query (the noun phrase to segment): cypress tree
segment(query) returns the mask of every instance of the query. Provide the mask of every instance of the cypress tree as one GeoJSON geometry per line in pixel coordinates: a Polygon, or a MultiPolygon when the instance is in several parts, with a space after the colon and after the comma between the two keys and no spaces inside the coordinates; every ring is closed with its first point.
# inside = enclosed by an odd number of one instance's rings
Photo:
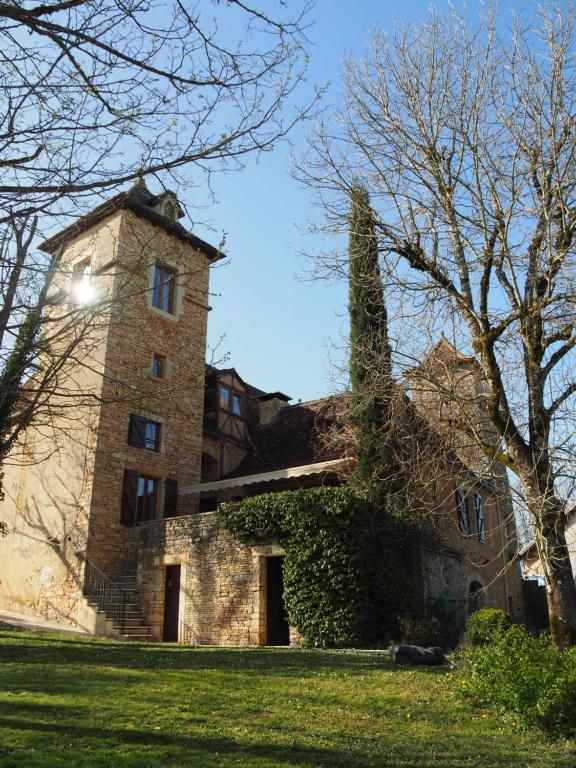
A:
{"type": "Polygon", "coordinates": [[[397,620],[416,599],[411,552],[412,545],[401,517],[397,517],[399,498],[392,499],[389,492],[397,490],[397,468],[393,449],[391,424],[393,385],[391,373],[391,350],[388,337],[387,313],[381,273],[374,215],[367,190],[360,183],[355,183],[350,196],[349,281],[350,354],[349,369],[351,387],[349,416],[354,428],[356,440],[356,468],[350,479],[353,490],[364,498],[365,570],[364,575],[370,600],[370,627],[365,628],[383,636],[388,632],[398,632],[397,620]]]}
{"type": "Polygon", "coordinates": [[[374,217],[367,190],[356,181],[352,189],[350,197],[349,277],[350,361],[349,366],[351,390],[350,416],[356,435],[356,468],[351,481],[365,497],[382,504],[391,473],[390,436],[389,432],[392,388],[391,369],[391,351],[388,339],[386,309],[378,256],[378,249],[374,217]]]}

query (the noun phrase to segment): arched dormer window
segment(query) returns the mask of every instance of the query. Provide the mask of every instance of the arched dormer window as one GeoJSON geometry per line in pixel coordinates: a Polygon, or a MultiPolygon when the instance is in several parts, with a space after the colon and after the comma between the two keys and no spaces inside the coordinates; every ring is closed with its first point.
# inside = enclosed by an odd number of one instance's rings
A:
{"type": "Polygon", "coordinates": [[[162,210],[163,215],[173,221],[176,221],[178,212],[176,204],[174,200],[170,197],[164,202],[162,210]]]}

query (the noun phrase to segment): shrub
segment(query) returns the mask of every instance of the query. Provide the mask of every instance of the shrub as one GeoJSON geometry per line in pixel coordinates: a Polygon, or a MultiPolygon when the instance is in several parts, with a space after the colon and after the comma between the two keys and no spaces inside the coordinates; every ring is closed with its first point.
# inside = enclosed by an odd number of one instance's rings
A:
{"type": "Polygon", "coordinates": [[[251,544],[258,541],[277,541],[284,549],[284,597],[291,624],[297,628],[307,646],[338,647],[380,642],[388,632],[397,631],[398,616],[413,599],[407,587],[409,576],[402,569],[404,531],[398,532],[399,523],[377,514],[371,506],[344,487],[322,487],[264,494],[220,507],[220,520],[241,543],[251,544]]]}
{"type": "Polygon", "coordinates": [[[496,638],[509,629],[512,625],[511,617],[504,611],[500,609],[489,608],[485,608],[472,613],[467,619],[464,637],[464,641],[467,645],[476,646],[481,646],[493,642],[496,638]]]}
{"type": "Polygon", "coordinates": [[[464,651],[464,672],[459,682],[460,690],[479,704],[491,706],[504,713],[512,713],[529,726],[536,726],[552,735],[568,737],[576,735],[576,654],[572,652],[562,652],[553,647],[548,637],[532,637],[523,627],[513,626],[494,639],[493,644],[471,647],[464,651]]]}

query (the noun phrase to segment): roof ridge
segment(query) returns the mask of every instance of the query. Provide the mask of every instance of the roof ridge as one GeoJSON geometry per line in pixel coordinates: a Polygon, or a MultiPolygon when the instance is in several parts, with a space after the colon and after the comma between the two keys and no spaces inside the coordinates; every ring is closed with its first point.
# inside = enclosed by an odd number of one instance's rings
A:
{"type": "Polygon", "coordinates": [[[143,180],[139,180],[127,190],[119,193],[105,201],[67,226],[45,240],[38,246],[42,252],[53,253],[59,248],[108,216],[124,209],[128,209],[137,215],[148,220],[153,224],[161,228],[205,254],[213,262],[226,256],[219,249],[203,240],[188,230],[177,221],[171,219],[155,210],[152,206],[158,197],[149,191],[143,180]]]}

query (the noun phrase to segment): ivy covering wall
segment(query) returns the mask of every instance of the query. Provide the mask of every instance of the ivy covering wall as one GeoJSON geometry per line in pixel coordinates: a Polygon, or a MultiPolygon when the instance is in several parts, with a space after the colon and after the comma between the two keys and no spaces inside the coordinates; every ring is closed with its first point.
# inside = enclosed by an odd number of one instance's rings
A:
{"type": "Polygon", "coordinates": [[[297,627],[306,645],[322,647],[360,646],[369,643],[384,642],[397,631],[399,617],[407,612],[414,603],[414,591],[411,586],[412,565],[410,533],[399,520],[378,514],[373,507],[346,487],[320,487],[311,489],[268,493],[221,506],[220,513],[222,522],[240,542],[247,544],[275,542],[284,547],[284,598],[291,626],[297,627]]]}

